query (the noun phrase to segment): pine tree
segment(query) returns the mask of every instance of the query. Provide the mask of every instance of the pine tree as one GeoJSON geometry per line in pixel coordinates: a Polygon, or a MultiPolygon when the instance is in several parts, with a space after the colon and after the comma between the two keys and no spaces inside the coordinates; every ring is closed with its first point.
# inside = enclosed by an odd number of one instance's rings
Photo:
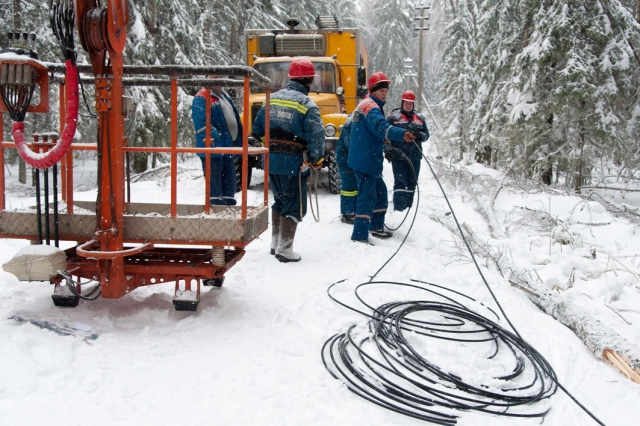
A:
{"type": "Polygon", "coordinates": [[[380,71],[385,73],[392,81],[387,102],[388,106],[398,107],[400,96],[404,89],[404,60],[411,56],[410,46],[415,38],[413,27],[414,6],[412,2],[404,2],[397,0],[371,0],[365,3],[367,9],[363,13],[365,42],[369,57],[369,66],[368,75],[380,71]]]}
{"type": "Polygon", "coordinates": [[[625,152],[629,154],[629,143],[632,139],[628,127],[638,100],[637,82],[640,63],[634,58],[635,53],[631,47],[640,34],[640,28],[627,9],[618,0],[599,0],[570,1],[550,0],[542,2],[529,2],[533,26],[530,43],[516,59],[511,97],[511,116],[514,126],[531,144],[525,152],[529,161],[525,168],[532,175],[548,174],[550,165],[554,161],[567,171],[567,182],[577,191],[586,183],[596,159],[611,158],[615,153],[620,161],[625,152]]]}

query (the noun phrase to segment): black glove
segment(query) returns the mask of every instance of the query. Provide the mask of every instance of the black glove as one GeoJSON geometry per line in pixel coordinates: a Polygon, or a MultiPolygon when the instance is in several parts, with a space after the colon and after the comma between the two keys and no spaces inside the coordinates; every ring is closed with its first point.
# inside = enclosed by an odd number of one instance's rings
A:
{"type": "Polygon", "coordinates": [[[385,159],[389,162],[391,162],[393,158],[393,155],[391,151],[385,151],[384,154],[385,159]]]}
{"type": "Polygon", "coordinates": [[[412,131],[411,133],[414,135],[416,143],[417,142],[421,142],[423,138],[423,136],[422,132],[418,131],[412,131]]]}

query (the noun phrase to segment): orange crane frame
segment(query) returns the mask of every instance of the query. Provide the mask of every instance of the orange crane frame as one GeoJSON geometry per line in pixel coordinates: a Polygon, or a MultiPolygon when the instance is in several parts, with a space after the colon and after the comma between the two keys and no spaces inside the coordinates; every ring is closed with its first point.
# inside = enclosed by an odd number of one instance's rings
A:
{"type": "MultiPolygon", "coordinates": [[[[156,66],[148,67],[124,66],[122,52],[126,44],[127,0],[109,0],[107,10],[97,9],[95,0],[75,0],[77,29],[83,46],[89,54],[91,67],[79,66],[79,72],[92,73],[95,77],[98,130],[97,145],[73,143],[61,162],[62,199],[66,202],[67,215],[74,215],[73,178],[73,150],[95,150],[99,152],[99,188],[96,204],[96,226],[92,236],[69,231],[60,238],[81,242],[77,246],[67,250],[67,269],[71,276],[100,281],[103,298],[120,298],[137,287],[171,281],[176,281],[175,309],[196,310],[202,281],[221,285],[225,272],[243,257],[245,246],[268,228],[268,134],[263,148],[248,147],[248,131],[243,132],[242,148],[209,148],[213,142],[208,136],[205,140],[206,148],[186,148],[177,146],[177,96],[180,75],[223,74],[243,77],[243,122],[248,123],[250,83],[268,85],[270,81],[247,66],[156,66]],[[167,152],[171,159],[171,200],[167,220],[180,220],[180,207],[177,203],[177,157],[179,153],[218,153],[242,155],[242,202],[238,212],[238,227],[248,223],[247,188],[248,155],[265,155],[263,202],[251,231],[236,239],[216,239],[204,241],[166,237],[126,237],[125,216],[131,204],[125,202],[125,152],[167,152]],[[138,85],[171,84],[171,146],[166,148],[128,147],[124,131],[123,98],[125,84],[138,85]],[[124,76],[139,74],[166,75],[170,81],[128,78],[124,76]],[[212,248],[178,247],[154,247],[158,243],[174,245],[206,245],[212,248]],[[196,294],[185,302],[178,300],[178,293],[187,291],[196,294]],[[138,242],[137,247],[124,245],[138,242]]],[[[16,148],[12,142],[2,141],[0,151],[0,217],[5,209],[4,148],[16,148]]],[[[64,306],[75,306],[77,299],[68,295],[55,298],[65,284],[63,277],[59,276],[50,281],[55,284],[54,303],[64,306]]],[[[41,91],[46,84],[41,75],[65,69],[63,64],[45,63],[46,70],[37,70],[41,91]]],[[[187,84],[209,87],[220,81],[233,85],[234,79],[190,79],[187,84]]],[[[33,239],[33,234],[8,231],[0,225],[0,237],[33,239]]],[[[205,182],[205,201],[202,213],[209,215],[214,207],[209,205],[209,178],[205,182]]],[[[64,80],[60,86],[60,113],[61,127],[65,117],[64,80]]],[[[52,140],[31,144],[37,151],[50,149],[56,143],[52,140]]],[[[210,97],[207,97],[207,135],[210,135],[210,97]]],[[[42,102],[36,107],[29,107],[28,111],[45,112],[42,102]]],[[[205,177],[210,175],[210,162],[206,161],[205,177]]],[[[0,100],[0,111],[7,110],[0,100]]],[[[0,128],[3,124],[3,114],[0,114],[0,128]]]]}

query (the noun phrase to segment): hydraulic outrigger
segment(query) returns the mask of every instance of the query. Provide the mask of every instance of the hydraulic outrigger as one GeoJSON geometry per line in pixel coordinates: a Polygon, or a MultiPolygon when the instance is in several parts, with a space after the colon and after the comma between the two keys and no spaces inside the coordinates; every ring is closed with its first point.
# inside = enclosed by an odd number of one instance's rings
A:
{"type": "MultiPolygon", "coordinates": [[[[56,239],[77,241],[79,245],[66,250],[66,269],[49,279],[54,286],[54,303],[59,306],[76,306],[82,295],[80,278],[100,283],[102,298],[120,298],[137,287],[165,282],[176,281],[174,305],[177,310],[197,310],[201,284],[221,286],[226,271],[244,256],[244,247],[268,228],[268,170],[264,171],[264,198],[260,206],[247,206],[247,181],[243,178],[241,207],[209,206],[209,179],[205,179],[204,204],[197,206],[177,205],[177,159],[179,153],[221,153],[242,155],[243,176],[247,176],[248,155],[268,155],[268,139],[265,148],[249,147],[245,131],[242,148],[209,148],[213,141],[206,140],[207,148],[183,148],[177,144],[178,86],[210,87],[216,83],[244,88],[244,122],[247,123],[249,87],[253,85],[268,86],[270,81],[248,66],[124,66],[122,53],[126,43],[126,26],[129,20],[127,0],[108,0],[106,8],[99,8],[95,0],[53,1],[60,15],[54,30],[65,50],[66,64],[41,62],[27,52],[13,50],[0,54],[3,99],[0,112],[9,112],[13,120],[13,142],[3,141],[0,148],[0,237],[42,241],[41,212],[5,210],[4,148],[17,148],[24,159],[37,169],[46,170],[53,165],[55,182],[57,161],[61,160],[61,192],[64,210],[57,211],[57,191],[54,187],[54,208],[52,219],[46,193],[44,221],[46,229],[55,228],[56,239]],[[128,148],[124,128],[124,118],[128,108],[124,87],[135,86],[171,86],[171,146],[164,148],[128,148]],[[125,199],[125,152],[163,152],[171,157],[171,201],[169,205],[132,203],[125,199]],[[26,112],[48,112],[48,85],[50,80],[60,82],[60,109],[62,136],[50,135],[43,141],[34,134],[34,142],[28,145],[24,141],[22,121],[26,112]],[[98,151],[98,194],[96,204],[73,202],[73,150],[92,150],[98,151]],[[98,127],[97,144],[72,143],[78,107],[78,83],[80,79],[95,86],[98,127]],[[73,15],[82,46],[88,53],[91,65],[75,65],[75,54],[67,56],[73,42],[73,29],[73,15]],[[40,88],[41,99],[39,105],[29,105],[35,86],[40,88]],[[74,206],[95,210],[95,214],[74,212],[74,206]],[[209,74],[224,75],[234,78],[206,79],[209,74]],[[91,73],[93,78],[79,77],[91,73]]],[[[211,125],[207,107],[207,128],[211,125]]],[[[205,175],[210,173],[208,160],[205,175]]],[[[0,127],[4,119],[0,113],[0,127]]]]}

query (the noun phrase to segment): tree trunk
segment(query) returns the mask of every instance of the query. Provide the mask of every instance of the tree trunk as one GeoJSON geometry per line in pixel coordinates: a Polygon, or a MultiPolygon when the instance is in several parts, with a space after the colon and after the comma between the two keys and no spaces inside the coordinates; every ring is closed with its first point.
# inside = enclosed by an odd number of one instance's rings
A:
{"type": "Polygon", "coordinates": [[[581,123],[579,134],[579,145],[578,149],[579,155],[576,162],[575,166],[574,175],[574,190],[576,193],[580,193],[582,182],[583,161],[585,140],[584,128],[581,123]]]}
{"type": "Polygon", "coordinates": [[[132,157],[131,168],[133,173],[138,174],[143,172],[147,170],[148,162],[148,154],[144,153],[133,153],[132,157]]]}
{"type": "Polygon", "coordinates": [[[24,160],[20,157],[18,160],[18,164],[19,168],[18,173],[18,179],[21,184],[26,184],[26,178],[27,180],[26,173],[26,164],[24,160]]]}
{"type": "Polygon", "coordinates": [[[21,18],[20,20],[21,9],[20,0],[13,0],[13,18],[14,32],[20,32],[21,30],[21,18]]]}
{"type": "MultiPolygon", "coordinates": [[[[239,29],[238,23],[234,21],[231,23],[230,40],[229,53],[235,57],[238,53],[240,49],[239,42],[240,37],[238,33],[239,29]]],[[[240,5],[235,4],[238,6],[240,5]]]]}

